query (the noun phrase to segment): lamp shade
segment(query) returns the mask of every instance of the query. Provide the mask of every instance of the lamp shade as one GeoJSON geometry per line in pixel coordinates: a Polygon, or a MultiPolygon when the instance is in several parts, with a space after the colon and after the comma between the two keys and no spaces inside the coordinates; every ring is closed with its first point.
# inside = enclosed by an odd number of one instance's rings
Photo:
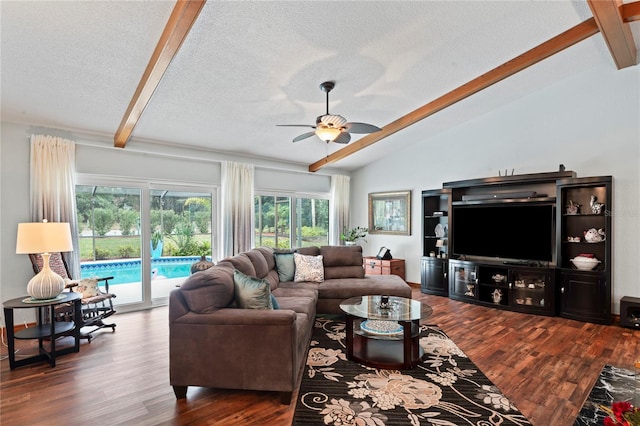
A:
{"type": "Polygon", "coordinates": [[[61,252],[66,252],[73,251],[73,247],[70,227],[69,223],[55,222],[46,222],[23,223],[18,224],[16,251],[17,254],[31,254],[61,252]]]}
{"type": "Polygon", "coordinates": [[[49,261],[50,253],[74,251],[69,223],[45,222],[23,223],[18,224],[16,254],[42,254],[43,264],[41,271],[30,280],[27,286],[27,292],[33,299],[42,300],[49,300],[57,297],[63,291],[65,286],[64,279],[50,268],[49,261]]]}

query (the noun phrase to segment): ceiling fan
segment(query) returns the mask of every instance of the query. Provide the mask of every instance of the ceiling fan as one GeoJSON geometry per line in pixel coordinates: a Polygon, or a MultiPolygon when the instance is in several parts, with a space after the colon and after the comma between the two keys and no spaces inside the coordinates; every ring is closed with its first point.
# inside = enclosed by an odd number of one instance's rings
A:
{"type": "Polygon", "coordinates": [[[287,127],[308,127],[316,130],[304,133],[294,138],[292,142],[297,142],[315,135],[327,143],[332,142],[343,144],[348,144],[351,138],[350,133],[357,133],[361,134],[381,131],[382,129],[371,124],[355,122],[349,122],[342,116],[329,114],[329,93],[335,86],[335,82],[331,81],[320,83],[320,89],[326,93],[326,114],[316,117],[316,125],[276,125],[287,127]]]}

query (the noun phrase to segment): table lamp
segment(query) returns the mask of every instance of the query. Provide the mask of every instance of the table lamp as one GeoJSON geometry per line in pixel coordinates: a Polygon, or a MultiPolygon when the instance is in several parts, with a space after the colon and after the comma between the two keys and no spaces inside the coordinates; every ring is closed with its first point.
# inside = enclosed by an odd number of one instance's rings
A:
{"type": "Polygon", "coordinates": [[[73,247],[69,223],[62,223],[48,222],[45,218],[44,222],[18,223],[16,254],[42,254],[43,264],[41,271],[30,280],[27,287],[27,293],[34,299],[54,299],[65,289],[65,283],[62,277],[50,269],[49,261],[51,252],[66,252],[73,251],[73,247]]]}

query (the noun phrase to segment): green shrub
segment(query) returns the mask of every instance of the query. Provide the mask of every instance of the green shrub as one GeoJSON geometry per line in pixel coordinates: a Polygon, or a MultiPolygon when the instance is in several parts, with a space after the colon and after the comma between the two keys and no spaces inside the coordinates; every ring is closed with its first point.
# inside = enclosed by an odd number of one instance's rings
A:
{"type": "Polygon", "coordinates": [[[133,246],[128,245],[127,246],[123,246],[118,248],[118,253],[121,258],[129,258],[134,257],[136,251],[133,246]]]}
{"type": "Polygon", "coordinates": [[[203,255],[207,256],[212,254],[211,249],[211,245],[209,241],[201,241],[203,242],[199,242],[196,255],[203,256],[203,255]]]}
{"type": "Polygon", "coordinates": [[[325,236],[328,234],[328,230],[318,227],[313,227],[303,226],[301,229],[301,237],[304,238],[320,237],[325,236]]]}
{"type": "Polygon", "coordinates": [[[209,231],[209,224],[211,220],[211,216],[210,212],[203,211],[199,211],[194,214],[194,222],[196,227],[201,234],[207,234],[209,231]]]}
{"type": "Polygon", "coordinates": [[[163,256],[176,256],[177,254],[178,249],[175,243],[171,240],[167,239],[164,244],[163,249],[163,256]]]}
{"type": "Polygon", "coordinates": [[[111,230],[112,226],[116,221],[113,211],[103,208],[96,208],[93,213],[94,217],[94,228],[97,234],[104,237],[106,233],[111,230]]]}
{"type": "Polygon", "coordinates": [[[131,235],[132,228],[136,227],[138,223],[139,217],[138,213],[133,210],[124,210],[120,212],[119,226],[123,236],[127,236],[131,235]]]}
{"type": "Polygon", "coordinates": [[[96,248],[95,252],[95,256],[96,260],[104,260],[110,258],[111,254],[109,250],[105,249],[96,248]]]}

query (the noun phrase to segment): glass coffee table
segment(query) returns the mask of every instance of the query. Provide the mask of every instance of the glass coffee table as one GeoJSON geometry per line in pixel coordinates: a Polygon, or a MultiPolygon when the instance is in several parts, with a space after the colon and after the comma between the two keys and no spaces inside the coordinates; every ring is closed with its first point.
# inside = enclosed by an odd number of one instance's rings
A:
{"type": "Polygon", "coordinates": [[[419,344],[419,321],[432,313],[431,307],[416,300],[394,296],[371,295],[354,297],[343,301],[340,305],[341,310],[346,313],[346,336],[347,358],[354,361],[371,367],[385,369],[410,369],[416,366],[424,357],[424,353],[419,344]]]}

